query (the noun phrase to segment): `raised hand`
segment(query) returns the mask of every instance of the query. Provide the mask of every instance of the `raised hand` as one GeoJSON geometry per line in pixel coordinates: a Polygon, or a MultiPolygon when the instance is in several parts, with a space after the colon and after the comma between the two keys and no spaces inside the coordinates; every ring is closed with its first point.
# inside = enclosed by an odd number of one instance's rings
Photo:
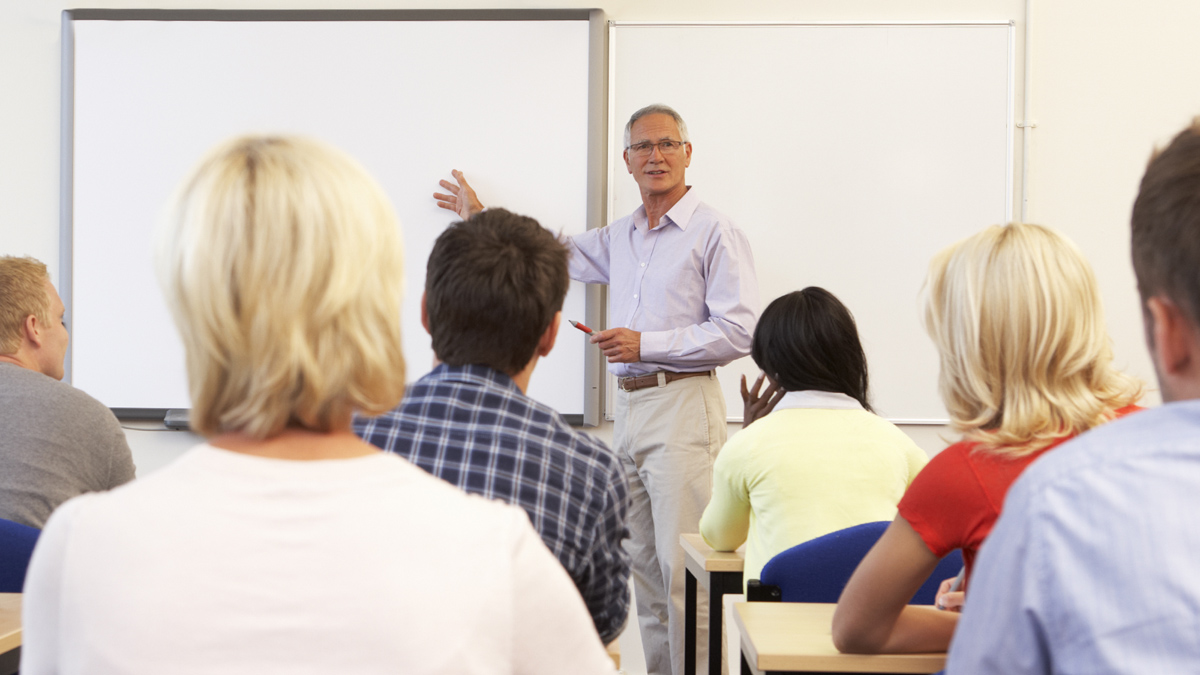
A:
{"type": "Polygon", "coordinates": [[[463,172],[453,169],[452,174],[457,184],[443,179],[439,181],[439,186],[450,191],[450,195],[436,192],[432,195],[437,201],[437,205],[441,208],[453,211],[463,220],[467,220],[473,215],[482,211],[484,207],[477,197],[475,192],[466,181],[463,172]]]}
{"type": "Polygon", "coordinates": [[[747,381],[745,376],[741,376],[741,394],[744,404],[744,411],[743,428],[747,427],[753,422],[769,413],[783,397],[787,393],[777,384],[772,381],[760,397],[759,391],[766,374],[760,374],[752,388],[747,389],[747,381]]]}

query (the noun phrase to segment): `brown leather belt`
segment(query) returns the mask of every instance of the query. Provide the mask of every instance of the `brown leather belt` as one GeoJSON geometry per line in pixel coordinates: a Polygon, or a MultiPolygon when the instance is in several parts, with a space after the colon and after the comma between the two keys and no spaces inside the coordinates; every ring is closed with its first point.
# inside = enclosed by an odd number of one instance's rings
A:
{"type": "Polygon", "coordinates": [[[622,391],[630,392],[645,388],[661,386],[659,376],[663,376],[663,385],[682,379],[701,376],[711,376],[714,371],[684,372],[659,371],[644,375],[618,378],[618,386],[622,391]]]}

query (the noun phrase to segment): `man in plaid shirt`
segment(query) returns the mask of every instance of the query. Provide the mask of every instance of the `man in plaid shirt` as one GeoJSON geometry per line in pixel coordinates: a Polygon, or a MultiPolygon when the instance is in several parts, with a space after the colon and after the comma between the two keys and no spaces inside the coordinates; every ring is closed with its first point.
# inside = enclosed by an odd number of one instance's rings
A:
{"type": "Polygon", "coordinates": [[[355,420],[357,435],[386,451],[395,452],[434,475],[476,494],[522,506],[549,549],[555,554],[577,585],[603,643],[617,639],[628,616],[630,560],[620,543],[626,536],[627,484],[616,457],[603,443],[570,427],[555,410],[524,395],[538,359],[550,353],[556,339],[569,282],[566,247],[534,220],[495,208],[450,226],[437,240],[428,262],[421,321],[431,335],[437,366],[409,388],[398,408],[377,418],[355,420]]]}

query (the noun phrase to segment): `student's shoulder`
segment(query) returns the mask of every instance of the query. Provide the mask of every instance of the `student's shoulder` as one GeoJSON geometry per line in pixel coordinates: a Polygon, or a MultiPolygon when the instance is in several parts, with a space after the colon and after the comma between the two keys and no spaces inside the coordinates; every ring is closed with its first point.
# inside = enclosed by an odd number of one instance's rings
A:
{"type": "Polygon", "coordinates": [[[919,489],[927,489],[923,486],[941,486],[948,481],[953,481],[956,486],[961,479],[969,479],[965,481],[973,486],[978,483],[972,461],[978,448],[978,443],[968,440],[959,440],[939,452],[929,459],[914,481],[913,487],[919,489]]]}
{"type": "Polygon", "coordinates": [[[84,391],[63,383],[58,383],[65,388],[62,394],[62,398],[64,405],[78,414],[99,423],[114,427],[120,426],[112,410],[101,402],[84,391]]]}
{"type": "Polygon", "coordinates": [[[1134,479],[1128,468],[1134,464],[1148,462],[1193,461],[1200,462],[1200,399],[1166,404],[1153,409],[1131,411],[1086,432],[1045,453],[1027,468],[1018,483],[1023,492],[1035,492],[1088,481],[1100,474],[1134,479]]]}
{"type": "Polygon", "coordinates": [[[112,411],[101,402],[84,391],[66,383],[37,372],[14,366],[3,369],[4,384],[13,395],[21,397],[28,408],[38,414],[63,419],[67,419],[88,425],[101,425],[115,427],[119,425],[112,411]]]}
{"type": "Polygon", "coordinates": [[[602,463],[607,465],[611,461],[615,461],[615,457],[607,444],[593,436],[572,426],[556,409],[527,396],[523,396],[523,402],[527,409],[523,414],[527,419],[530,431],[547,440],[551,449],[556,447],[590,457],[598,457],[602,463]]]}
{"type": "Polygon", "coordinates": [[[409,505],[414,501],[420,502],[422,510],[453,523],[458,527],[475,528],[486,532],[510,522],[514,518],[529,520],[524,510],[497,499],[491,499],[467,492],[448,482],[436,477],[395,454],[385,453],[380,456],[379,477],[388,484],[386,489],[403,498],[400,504],[401,515],[412,516],[409,505]]]}
{"type": "Polygon", "coordinates": [[[476,407],[487,385],[487,380],[460,369],[451,369],[443,364],[406,386],[404,394],[398,406],[374,417],[356,416],[353,422],[353,429],[358,436],[373,442],[372,437],[378,436],[380,446],[383,441],[391,439],[396,430],[412,431],[452,424],[454,415],[466,409],[476,407]]]}
{"type": "Polygon", "coordinates": [[[929,456],[912,438],[895,424],[870,411],[847,411],[855,417],[855,422],[861,425],[863,442],[869,445],[874,453],[903,462],[911,476],[923,468],[929,461],[929,456]]]}
{"type": "Polygon", "coordinates": [[[875,413],[865,410],[851,410],[847,411],[836,411],[844,414],[866,433],[874,435],[884,440],[893,442],[900,446],[908,446],[917,447],[915,442],[899,426],[875,413]]]}
{"type": "Polygon", "coordinates": [[[797,449],[806,444],[807,430],[811,424],[809,411],[788,409],[774,411],[756,420],[750,425],[736,431],[721,448],[716,461],[725,464],[748,461],[757,456],[771,453],[773,448],[782,443],[797,449]]]}

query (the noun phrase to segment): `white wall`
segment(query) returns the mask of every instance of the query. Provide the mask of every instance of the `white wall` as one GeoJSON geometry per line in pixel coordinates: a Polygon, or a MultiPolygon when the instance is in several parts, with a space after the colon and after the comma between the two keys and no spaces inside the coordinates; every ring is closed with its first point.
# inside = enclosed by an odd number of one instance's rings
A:
{"type": "MultiPolygon", "coordinates": [[[[1033,31],[1033,120],[1037,123],[1031,155],[1029,220],[1061,228],[1078,243],[1097,269],[1118,363],[1149,380],[1153,376],[1141,342],[1135,288],[1128,260],[1128,216],[1141,170],[1153,144],[1164,142],[1200,110],[1200,43],[1193,34],[1200,21],[1200,3],[1184,0],[1132,3],[1115,0],[1034,0],[1031,15],[1033,31]]],[[[58,273],[58,199],[60,10],[73,6],[62,0],[3,0],[0,11],[0,253],[34,255],[58,273]]],[[[427,2],[358,0],[359,8],[530,8],[601,7],[613,20],[866,21],[977,20],[1013,19],[1024,33],[1025,2],[1018,0],[748,0],[739,3],[725,0],[477,0],[473,2],[427,2]]],[[[207,0],[97,1],[89,6],[118,8],[153,7],[288,9],[341,7],[331,0],[207,0]]],[[[173,459],[196,439],[187,434],[150,431],[127,431],[139,470],[143,474],[173,459]]],[[[905,430],[930,453],[940,450],[951,433],[940,427],[910,427],[905,430]]],[[[754,128],[752,124],[735,131],[766,137],[776,130],[754,128]]],[[[624,646],[627,661],[640,662],[631,644],[624,646]]],[[[136,330],[137,317],[113,317],[136,330]]],[[[611,438],[611,424],[596,430],[602,438],[611,438]]],[[[1024,65],[1017,60],[1018,84],[1024,65]]]]}
{"type": "MultiPolygon", "coordinates": [[[[1142,346],[1133,278],[1128,264],[1127,219],[1142,166],[1153,144],[1162,142],[1200,110],[1200,46],[1192,33],[1200,18],[1200,5],[1186,0],[1134,4],[1112,0],[1035,0],[1031,14],[1033,33],[1033,146],[1031,154],[1029,219],[1065,230],[1081,247],[1097,269],[1119,363],[1147,379],[1153,376],[1142,346]]],[[[0,7],[0,146],[0,251],[43,259],[57,276],[58,246],[60,11],[73,5],[61,0],[6,0],[0,7]]],[[[1022,0],[913,0],[761,0],[736,3],[712,0],[597,0],[478,0],[474,2],[424,2],[360,0],[360,8],[501,8],[601,7],[613,20],[862,21],[977,20],[1013,19],[1023,37],[1025,4],[1022,0]]],[[[342,7],[327,0],[206,0],[137,2],[109,0],[87,3],[94,7],[129,8],[157,7],[288,9],[342,7]]],[[[178,453],[178,436],[157,432],[129,432],[142,471],[178,453]]],[[[931,453],[944,446],[945,428],[906,428],[931,453]]],[[[114,317],[136,329],[136,317],[114,317]]],[[[1024,66],[1017,60],[1018,85],[1024,66]]]]}

